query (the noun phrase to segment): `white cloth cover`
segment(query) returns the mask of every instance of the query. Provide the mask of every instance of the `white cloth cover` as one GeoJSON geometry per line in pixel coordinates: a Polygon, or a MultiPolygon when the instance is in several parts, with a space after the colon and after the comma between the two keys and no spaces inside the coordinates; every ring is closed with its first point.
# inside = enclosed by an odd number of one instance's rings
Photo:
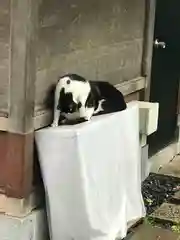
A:
{"type": "Polygon", "coordinates": [[[130,104],[127,110],[117,113],[94,117],[91,121],[72,126],[63,126],[55,128],[48,128],[40,130],[36,132],[36,141],[39,155],[39,159],[45,187],[51,238],[53,240],[113,240],[117,237],[122,238],[126,236],[127,230],[127,222],[145,216],[145,211],[141,193],[141,169],[139,137],[139,113],[137,104],[130,104]]]}

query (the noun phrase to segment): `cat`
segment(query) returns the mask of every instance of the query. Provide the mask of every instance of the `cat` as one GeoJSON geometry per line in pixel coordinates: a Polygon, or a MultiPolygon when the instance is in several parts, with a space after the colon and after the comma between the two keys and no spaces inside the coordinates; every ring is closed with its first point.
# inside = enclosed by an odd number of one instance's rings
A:
{"type": "Polygon", "coordinates": [[[58,82],[55,89],[54,100],[54,118],[53,122],[51,126],[56,128],[58,125],[65,124],[69,122],[73,122],[77,123],[90,120],[92,116],[97,115],[120,111],[125,110],[127,106],[126,105],[124,98],[121,92],[108,82],[96,81],[89,81],[79,75],[75,74],[68,74],[59,78],[58,82]]]}

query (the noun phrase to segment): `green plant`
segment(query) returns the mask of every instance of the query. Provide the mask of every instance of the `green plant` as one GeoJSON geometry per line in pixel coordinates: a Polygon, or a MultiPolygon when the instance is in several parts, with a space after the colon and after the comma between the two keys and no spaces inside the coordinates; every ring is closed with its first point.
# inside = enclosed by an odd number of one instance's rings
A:
{"type": "Polygon", "coordinates": [[[153,202],[154,201],[149,198],[146,198],[145,201],[149,204],[147,205],[152,205],[153,202]]]}
{"type": "Polygon", "coordinates": [[[154,218],[148,216],[144,218],[144,223],[147,224],[154,226],[155,226],[155,222],[154,218]]]}
{"type": "Polygon", "coordinates": [[[176,224],[172,226],[171,225],[171,230],[174,232],[179,234],[180,232],[180,223],[178,223],[176,224]]]}

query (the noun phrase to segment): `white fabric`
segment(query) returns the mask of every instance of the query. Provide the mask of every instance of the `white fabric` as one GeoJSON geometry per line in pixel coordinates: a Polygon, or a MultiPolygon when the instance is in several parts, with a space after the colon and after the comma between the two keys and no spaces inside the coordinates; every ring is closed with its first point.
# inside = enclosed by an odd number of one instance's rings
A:
{"type": "Polygon", "coordinates": [[[82,123],[77,125],[43,129],[36,132],[36,140],[46,193],[47,201],[47,206],[49,210],[49,221],[52,240],[114,240],[117,236],[122,238],[126,236],[127,230],[127,222],[145,215],[145,211],[141,193],[140,158],[140,154],[138,118],[139,113],[137,104],[130,104],[127,110],[116,113],[94,117],[90,122],[82,123]]]}

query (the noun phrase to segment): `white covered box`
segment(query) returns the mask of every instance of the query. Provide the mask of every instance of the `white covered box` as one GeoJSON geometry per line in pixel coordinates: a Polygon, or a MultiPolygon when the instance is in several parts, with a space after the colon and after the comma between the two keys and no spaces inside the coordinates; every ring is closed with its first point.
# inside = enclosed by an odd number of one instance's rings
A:
{"type": "Polygon", "coordinates": [[[128,109],[122,112],[94,117],[91,121],[72,126],[67,126],[43,129],[36,132],[36,140],[47,199],[47,206],[49,214],[50,233],[52,240],[113,240],[117,237],[125,238],[127,231],[127,223],[135,219],[145,216],[145,211],[141,193],[141,168],[139,136],[139,116],[138,103],[134,104],[129,104],[128,109]]]}

